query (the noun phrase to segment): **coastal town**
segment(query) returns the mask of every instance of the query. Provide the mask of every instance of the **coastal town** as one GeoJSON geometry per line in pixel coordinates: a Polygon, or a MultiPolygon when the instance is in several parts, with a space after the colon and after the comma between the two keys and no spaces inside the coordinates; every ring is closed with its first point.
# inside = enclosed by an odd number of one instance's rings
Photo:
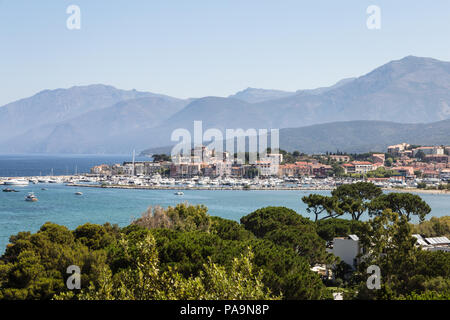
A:
{"type": "Polygon", "coordinates": [[[166,155],[153,155],[152,161],[134,161],[111,165],[103,164],[91,168],[90,177],[96,179],[105,187],[142,187],[167,188],[171,187],[182,188],[234,188],[257,189],[266,188],[289,189],[295,188],[304,189],[332,189],[340,184],[358,181],[369,181],[383,188],[410,188],[448,190],[450,179],[450,146],[417,146],[404,143],[388,147],[385,153],[348,154],[339,152],[316,155],[308,155],[295,151],[291,153],[282,150],[277,153],[267,153],[252,164],[247,161],[237,161],[227,152],[218,153],[203,146],[192,149],[191,156],[177,156],[172,159],[166,155]]]}
{"type": "MultiPolygon", "coordinates": [[[[238,161],[236,157],[226,152],[219,153],[204,146],[193,148],[190,156],[177,156],[172,158],[164,154],[153,155],[148,161],[131,161],[118,164],[103,164],[92,167],[89,173],[63,176],[49,176],[10,178],[0,178],[0,184],[10,186],[34,183],[64,183],[70,186],[117,188],[170,189],[196,189],[219,190],[235,189],[254,190],[268,189],[285,190],[331,190],[342,184],[367,181],[385,189],[415,189],[425,191],[449,192],[450,180],[450,146],[416,146],[405,143],[389,146],[385,153],[350,154],[339,152],[314,155],[301,154],[298,150],[291,153],[281,150],[277,153],[266,153],[251,164],[247,153],[244,161],[238,161]]],[[[15,191],[8,188],[2,191],[15,191]]]]}

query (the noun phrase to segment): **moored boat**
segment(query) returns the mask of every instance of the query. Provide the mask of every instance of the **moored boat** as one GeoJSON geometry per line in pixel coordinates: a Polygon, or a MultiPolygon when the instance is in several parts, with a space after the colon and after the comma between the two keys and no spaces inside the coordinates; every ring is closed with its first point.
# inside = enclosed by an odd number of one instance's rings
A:
{"type": "Polygon", "coordinates": [[[4,185],[28,185],[29,183],[29,181],[25,179],[12,179],[4,181],[4,185]]]}

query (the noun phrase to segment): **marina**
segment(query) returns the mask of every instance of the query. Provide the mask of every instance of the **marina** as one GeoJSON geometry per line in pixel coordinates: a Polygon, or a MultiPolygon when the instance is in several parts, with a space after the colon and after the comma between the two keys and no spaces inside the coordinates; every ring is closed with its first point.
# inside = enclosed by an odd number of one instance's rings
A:
{"type": "MultiPolygon", "coordinates": [[[[227,177],[212,179],[208,177],[195,177],[183,179],[179,179],[164,177],[158,174],[151,176],[125,176],[125,175],[105,177],[89,174],[81,175],[36,177],[36,176],[16,178],[0,178],[0,185],[11,186],[26,186],[30,184],[62,184],[70,187],[93,188],[132,189],[159,190],[242,190],[250,191],[257,190],[331,190],[343,184],[349,184],[365,180],[342,178],[313,178],[309,177],[297,178],[265,178],[261,179],[257,178],[251,179],[227,177]]],[[[425,181],[421,179],[406,182],[394,178],[386,181],[379,182],[375,181],[374,184],[385,190],[407,191],[421,193],[449,193],[449,190],[443,190],[417,189],[418,183],[425,181]]],[[[433,181],[427,180],[428,185],[433,186],[433,181]]],[[[435,186],[439,186],[439,181],[437,181],[435,186]]]]}

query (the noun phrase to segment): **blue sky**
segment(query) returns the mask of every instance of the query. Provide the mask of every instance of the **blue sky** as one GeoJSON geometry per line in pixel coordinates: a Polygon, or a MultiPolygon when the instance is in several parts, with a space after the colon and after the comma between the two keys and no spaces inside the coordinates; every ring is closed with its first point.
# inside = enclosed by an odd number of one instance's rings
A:
{"type": "Polygon", "coordinates": [[[313,88],[330,85],[343,78],[362,75],[387,62],[409,55],[425,56],[450,61],[450,0],[418,1],[391,0],[387,1],[344,0],[340,1],[262,0],[113,0],[39,0],[0,0],[0,105],[34,94],[42,90],[98,83],[110,84],[119,88],[158,92],[178,97],[227,96],[248,87],[293,90],[313,88]],[[70,31],[66,28],[67,8],[72,3],[81,8],[81,30],[70,31]],[[378,5],[381,9],[381,30],[369,30],[366,26],[368,5],[378,5]]]}

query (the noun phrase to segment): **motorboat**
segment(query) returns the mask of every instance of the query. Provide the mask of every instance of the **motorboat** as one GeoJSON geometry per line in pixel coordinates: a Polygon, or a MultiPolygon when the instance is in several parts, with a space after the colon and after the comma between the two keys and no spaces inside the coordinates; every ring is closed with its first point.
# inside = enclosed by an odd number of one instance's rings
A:
{"type": "Polygon", "coordinates": [[[6,188],[2,190],[4,192],[9,193],[16,192],[20,192],[18,191],[13,189],[7,188],[6,188]]]}
{"type": "Polygon", "coordinates": [[[185,194],[184,193],[180,191],[179,192],[175,192],[175,195],[181,196],[185,194]]]}
{"type": "Polygon", "coordinates": [[[48,183],[53,184],[59,184],[63,183],[63,181],[59,179],[52,179],[48,180],[48,183]]]}
{"type": "Polygon", "coordinates": [[[4,185],[13,185],[24,186],[29,184],[29,181],[25,179],[12,179],[4,181],[4,185]]]}
{"type": "Polygon", "coordinates": [[[33,192],[30,192],[25,199],[25,201],[32,202],[37,202],[38,200],[38,199],[34,194],[33,192]]]}
{"type": "Polygon", "coordinates": [[[84,194],[81,192],[76,192],[75,195],[80,196],[84,194]]]}

